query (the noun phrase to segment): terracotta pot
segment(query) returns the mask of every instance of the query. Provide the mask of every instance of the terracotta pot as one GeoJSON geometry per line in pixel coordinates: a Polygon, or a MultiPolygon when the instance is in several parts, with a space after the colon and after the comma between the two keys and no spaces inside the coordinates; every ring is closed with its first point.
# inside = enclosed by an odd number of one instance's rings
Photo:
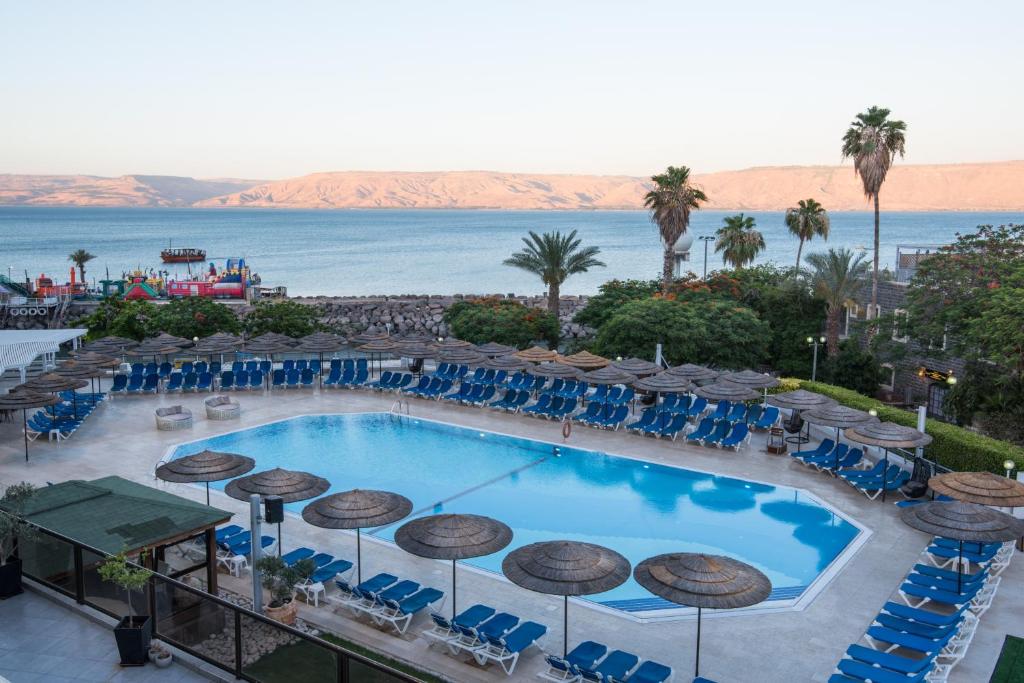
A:
{"type": "Polygon", "coordinates": [[[272,607],[268,606],[264,608],[264,615],[283,624],[289,625],[293,625],[297,617],[297,603],[293,600],[280,607],[272,607]]]}

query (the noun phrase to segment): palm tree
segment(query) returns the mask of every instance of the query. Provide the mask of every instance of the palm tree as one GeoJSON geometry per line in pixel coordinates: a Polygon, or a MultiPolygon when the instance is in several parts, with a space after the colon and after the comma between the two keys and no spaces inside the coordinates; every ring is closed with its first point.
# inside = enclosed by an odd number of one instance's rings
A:
{"type": "Polygon", "coordinates": [[[85,284],[85,264],[90,261],[96,258],[94,255],[83,249],[79,249],[68,255],[68,260],[74,262],[75,266],[79,269],[80,275],[80,279],[83,285],[85,284]]]}
{"type": "Polygon", "coordinates": [[[812,198],[805,200],[800,200],[797,207],[787,209],[784,220],[791,233],[800,239],[796,263],[796,272],[800,271],[802,248],[805,241],[810,241],[815,235],[827,240],[830,229],[830,219],[824,207],[812,198]]]}
{"type": "Polygon", "coordinates": [[[826,302],[827,310],[826,329],[828,356],[837,356],[839,349],[839,331],[841,314],[844,307],[859,291],[869,265],[864,259],[864,254],[855,254],[850,250],[842,248],[837,250],[831,249],[826,252],[809,254],[805,260],[811,266],[810,278],[815,294],[826,302]]]}
{"type": "Polygon", "coordinates": [[[604,267],[606,264],[594,258],[601,252],[598,247],[579,248],[581,240],[576,237],[578,231],[574,230],[564,237],[559,231],[539,235],[531,230],[528,238],[522,238],[526,247],[504,261],[504,265],[516,267],[538,275],[548,288],[548,309],[557,319],[559,312],[560,287],[570,275],[586,272],[593,267],[604,267]]]}
{"type": "Polygon", "coordinates": [[[734,216],[730,216],[723,219],[723,227],[719,228],[716,233],[718,237],[715,244],[715,252],[722,252],[724,262],[737,269],[741,269],[745,265],[754,261],[758,253],[765,249],[765,242],[762,234],[755,229],[755,219],[742,213],[734,216]]]}
{"type": "Polygon", "coordinates": [[[880,232],[879,193],[897,153],[902,158],[905,152],[905,122],[888,119],[891,110],[872,106],[866,112],[858,114],[843,137],[842,152],[843,158],[853,158],[855,171],[862,181],[864,193],[874,203],[874,243],[871,296],[868,318],[873,318],[877,309],[879,270],[879,250],[880,232]]]}
{"type": "Polygon", "coordinates": [[[708,201],[704,191],[690,183],[690,168],[683,166],[677,167],[669,166],[665,173],[655,175],[650,178],[655,187],[645,195],[644,204],[650,211],[651,219],[658,227],[664,248],[663,257],[662,290],[667,293],[673,279],[675,258],[674,249],[677,241],[688,229],[691,211],[701,209],[700,203],[708,201]]]}

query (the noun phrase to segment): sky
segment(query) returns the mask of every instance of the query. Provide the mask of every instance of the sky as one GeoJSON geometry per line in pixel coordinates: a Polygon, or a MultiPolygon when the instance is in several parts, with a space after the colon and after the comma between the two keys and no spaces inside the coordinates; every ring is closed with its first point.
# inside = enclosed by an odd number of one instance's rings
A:
{"type": "Polygon", "coordinates": [[[909,126],[907,164],[1023,160],[1024,56],[1024,2],[995,0],[983,2],[716,2],[712,3],[624,1],[408,2],[66,2],[7,0],[0,8],[0,173],[123,175],[127,173],[271,179],[335,170],[492,170],[516,172],[650,175],[670,164],[686,164],[699,173],[768,165],[839,164],[840,138],[854,115],[872,105],[886,106],[909,126]]]}

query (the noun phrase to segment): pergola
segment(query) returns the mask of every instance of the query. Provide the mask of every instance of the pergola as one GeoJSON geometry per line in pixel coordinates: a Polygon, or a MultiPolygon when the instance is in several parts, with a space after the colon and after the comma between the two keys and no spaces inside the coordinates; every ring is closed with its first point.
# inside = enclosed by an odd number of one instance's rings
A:
{"type": "Polygon", "coordinates": [[[60,345],[69,341],[73,343],[74,348],[78,348],[78,340],[89,331],[81,328],[71,328],[67,329],[33,330],[0,330],[0,376],[10,369],[17,369],[20,374],[20,384],[27,380],[27,369],[40,356],[44,356],[44,369],[55,367],[54,358],[59,349],[60,345]]]}

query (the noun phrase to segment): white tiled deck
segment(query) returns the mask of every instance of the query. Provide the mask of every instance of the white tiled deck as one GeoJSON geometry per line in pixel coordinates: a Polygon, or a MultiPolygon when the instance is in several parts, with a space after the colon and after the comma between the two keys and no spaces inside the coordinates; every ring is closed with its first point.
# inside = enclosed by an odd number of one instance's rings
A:
{"type": "MultiPolygon", "coordinates": [[[[803,611],[706,614],[702,637],[702,674],[720,682],[825,681],[849,644],[857,641],[923,550],[929,537],[905,526],[897,517],[894,505],[868,501],[848,486],[796,464],[789,457],[766,455],[762,436],[739,454],[577,427],[568,442],[574,446],[806,489],[872,530],[868,541],[825,588],[803,611]]],[[[158,482],[153,476],[154,467],[170,445],[300,414],[389,410],[395,397],[363,391],[304,390],[236,394],[243,407],[240,421],[216,422],[206,421],[201,401],[208,395],[118,397],[101,407],[67,443],[33,443],[31,463],[25,464],[21,448],[20,424],[0,424],[0,482],[26,480],[38,483],[116,474],[202,501],[202,488],[158,482]],[[190,407],[197,420],[193,429],[172,433],[155,430],[153,409],[177,403],[190,407]]],[[[677,681],[686,680],[693,669],[695,621],[642,622],[590,608],[582,601],[571,602],[570,643],[589,638],[674,666],[677,681]]],[[[487,670],[449,658],[417,636],[425,623],[414,624],[406,638],[398,638],[323,606],[304,610],[306,618],[342,635],[456,681],[504,681],[501,671],[487,670]]],[[[988,680],[1006,634],[1024,634],[1024,592],[1020,588],[1024,565],[1018,558],[1006,571],[993,608],[986,613],[968,655],[949,678],[953,683],[988,680]]],[[[547,649],[561,651],[561,599],[527,592],[494,575],[460,570],[459,605],[481,602],[548,625],[547,649]]],[[[557,423],[413,399],[411,414],[465,426],[560,442],[561,426],[557,423]]],[[[449,565],[409,556],[390,544],[371,541],[364,544],[364,576],[384,570],[446,589],[449,565]]],[[[354,537],[347,533],[312,528],[294,516],[284,523],[285,546],[310,545],[344,557],[354,556],[354,537]]],[[[235,522],[248,526],[247,506],[214,491],[212,504],[237,512],[235,522]]],[[[542,659],[534,654],[521,661],[515,678],[530,679],[542,666],[542,659]]],[[[225,579],[226,587],[241,585],[225,579]]]]}

